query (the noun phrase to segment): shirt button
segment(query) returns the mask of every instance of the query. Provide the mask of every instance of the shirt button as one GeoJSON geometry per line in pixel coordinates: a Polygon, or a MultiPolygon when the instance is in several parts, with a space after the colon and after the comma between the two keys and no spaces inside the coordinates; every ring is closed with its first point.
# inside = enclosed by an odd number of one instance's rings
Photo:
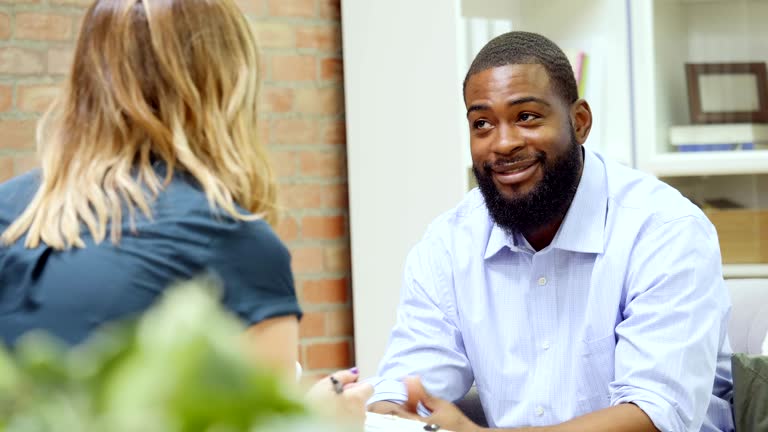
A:
{"type": "Polygon", "coordinates": [[[548,342],[544,342],[543,344],[542,342],[542,347],[544,350],[548,350],[550,347],[550,343],[548,342]]]}
{"type": "Polygon", "coordinates": [[[535,408],[535,412],[536,416],[540,416],[539,417],[543,416],[544,412],[544,408],[541,406],[539,406],[535,408]]]}
{"type": "Polygon", "coordinates": [[[538,280],[538,284],[539,286],[543,286],[547,284],[547,279],[544,277],[540,277],[538,280]]]}

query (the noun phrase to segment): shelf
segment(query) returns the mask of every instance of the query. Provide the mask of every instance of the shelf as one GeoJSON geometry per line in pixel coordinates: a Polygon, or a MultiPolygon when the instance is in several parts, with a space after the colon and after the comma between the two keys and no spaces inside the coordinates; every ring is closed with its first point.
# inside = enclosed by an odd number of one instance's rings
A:
{"type": "Polygon", "coordinates": [[[723,276],[726,278],[768,278],[768,264],[723,264],[723,276]]]}
{"type": "Polygon", "coordinates": [[[744,150],[746,151],[708,152],[686,152],[657,154],[646,163],[641,165],[640,168],[659,177],[692,176],[768,174],[768,150],[744,150]]]}

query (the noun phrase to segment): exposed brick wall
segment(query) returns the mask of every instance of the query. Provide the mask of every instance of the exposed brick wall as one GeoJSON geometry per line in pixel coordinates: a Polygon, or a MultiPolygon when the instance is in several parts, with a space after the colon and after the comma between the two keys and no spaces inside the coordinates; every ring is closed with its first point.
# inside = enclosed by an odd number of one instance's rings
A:
{"type": "MultiPolygon", "coordinates": [[[[301,327],[300,360],[310,376],[349,366],[353,361],[348,214],[340,20],[340,0],[237,0],[254,24],[262,51],[261,139],[268,144],[279,177],[281,202],[286,208],[285,217],[276,230],[292,251],[296,284],[305,314],[301,327]]],[[[34,151],[34,129],[36,120],[57,92],[67,72],[82,14],[92,0],[0,0],[0,182],[37,166],[34,151]]]]}

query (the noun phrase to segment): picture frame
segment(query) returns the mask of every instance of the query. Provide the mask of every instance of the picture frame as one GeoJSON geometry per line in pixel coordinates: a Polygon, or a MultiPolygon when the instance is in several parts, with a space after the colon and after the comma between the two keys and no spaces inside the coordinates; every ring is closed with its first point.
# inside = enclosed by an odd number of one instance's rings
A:
{"type": "Polygon", "coordinates": [[[692,124],[731,123],[768,123],[768,88],[765,63],[685,63],[690,119],[692,124]]]}

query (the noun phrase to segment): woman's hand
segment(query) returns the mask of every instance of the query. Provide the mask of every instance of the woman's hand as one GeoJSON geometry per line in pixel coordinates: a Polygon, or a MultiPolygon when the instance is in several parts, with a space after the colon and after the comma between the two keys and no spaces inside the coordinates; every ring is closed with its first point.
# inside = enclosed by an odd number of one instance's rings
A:
{"type": "Polygon", "coordinates": [[[307,398],[321,413],[334,417],[337,421],[361,423],[365,421],[366,401],[373,395],[373,388],[370,384],[358,382],[359,374],[356,368],[349,370],[338,371],[320,380],[311,387],[307,394],[307,398]],[[338,388],[340,392],[336,393],[338,388]]]}

